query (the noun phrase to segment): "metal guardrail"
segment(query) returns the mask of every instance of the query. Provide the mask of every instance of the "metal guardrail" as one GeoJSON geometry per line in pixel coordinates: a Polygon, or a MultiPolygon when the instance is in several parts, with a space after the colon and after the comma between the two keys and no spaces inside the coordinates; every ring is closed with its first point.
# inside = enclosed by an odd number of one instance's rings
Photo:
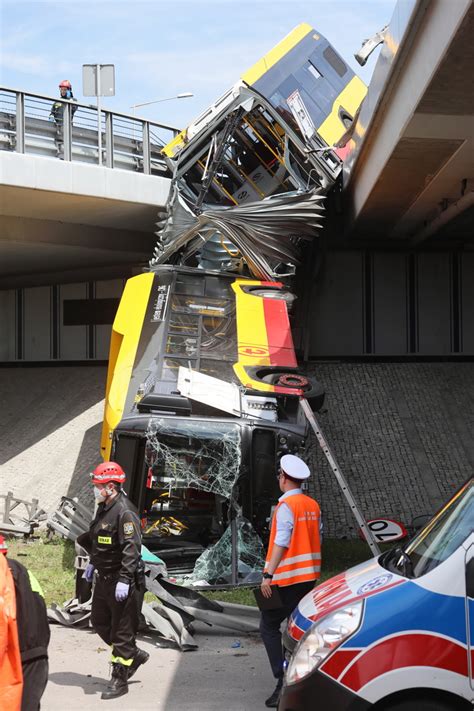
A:
{"type": "MultiPolygon", "coordinates": [[[[65,161],[76,161],[99,165],[99,137],[97,108],[91,105],[0,87],[0,150],[58,158],[65,161]],[[57,102],[63,105],[62,115],[55,119],[51,114],[52,105],[57,102]]],[[[180,131],[176,128],[142,119],[126,114],[100,109],[102,165],[152,175],[168,176],[168,169],[160,150],[180,131]]]]}

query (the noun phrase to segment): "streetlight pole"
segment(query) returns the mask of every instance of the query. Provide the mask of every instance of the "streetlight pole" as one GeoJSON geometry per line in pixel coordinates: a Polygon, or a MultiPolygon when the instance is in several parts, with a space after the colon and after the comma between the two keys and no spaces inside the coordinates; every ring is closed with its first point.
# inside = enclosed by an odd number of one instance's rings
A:
{"type": "Polygon", "coordinates": [[[174,96],[161,99],[135,104],[130,107],[133,111],[133,115],[135,118],[135,109],[139,107],[146,106],[171,100],[178,99],[190,98],[194,96],[194,94],[190,92],[184,92],[174,96]]]}

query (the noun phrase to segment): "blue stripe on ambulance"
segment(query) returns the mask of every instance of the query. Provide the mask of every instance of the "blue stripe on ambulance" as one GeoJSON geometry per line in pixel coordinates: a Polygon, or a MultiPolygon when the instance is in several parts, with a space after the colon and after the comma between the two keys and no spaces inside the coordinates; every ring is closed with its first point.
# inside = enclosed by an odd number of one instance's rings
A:
{"type": "Polygon", "coordinates": [[[292,623],[305,632],[312,626],[313,622],[312,620],[301,614],[298,608],[295,608],[292,614],[290,619],[292,623]]]}

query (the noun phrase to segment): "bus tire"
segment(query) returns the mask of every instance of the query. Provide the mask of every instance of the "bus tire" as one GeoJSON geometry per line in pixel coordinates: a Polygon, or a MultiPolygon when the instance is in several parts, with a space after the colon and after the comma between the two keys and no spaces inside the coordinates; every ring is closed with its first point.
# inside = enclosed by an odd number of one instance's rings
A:
{"type": "Polygon", "coordinates": [[[300,389],[305,389],[309,386],[309,381],[306,377],[296,373],[287,373],[280,375],[277,384],[283,386],[288,387],[292,387],[300,389]]]}
{"type": "Polygon", "coordinates": [[[265,371],[260,368],[257,371],[257,379],[275,385],[288,388],[293,388],[296,390],[303,390],[305,398],[313,411],[316,412],[322,408],[325,396],[325,391],[322,385],[314,379],[310,379],[296,371],[291,371],[282,368],[280,369],[275,368],[271,370],[265,371]]]}

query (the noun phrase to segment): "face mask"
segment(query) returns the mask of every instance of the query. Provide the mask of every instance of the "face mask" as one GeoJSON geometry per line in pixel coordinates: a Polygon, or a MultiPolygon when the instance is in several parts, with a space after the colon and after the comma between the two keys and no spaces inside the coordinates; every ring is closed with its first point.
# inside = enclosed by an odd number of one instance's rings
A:
{"type": "Polygon", "coordinates": [[[106,492],[102,490],[95,486],[93,488],[94,493],[94,497],[96,501],[96,502],[100,503],[104,501],[104,497],[106,494],[106,492]]]}

